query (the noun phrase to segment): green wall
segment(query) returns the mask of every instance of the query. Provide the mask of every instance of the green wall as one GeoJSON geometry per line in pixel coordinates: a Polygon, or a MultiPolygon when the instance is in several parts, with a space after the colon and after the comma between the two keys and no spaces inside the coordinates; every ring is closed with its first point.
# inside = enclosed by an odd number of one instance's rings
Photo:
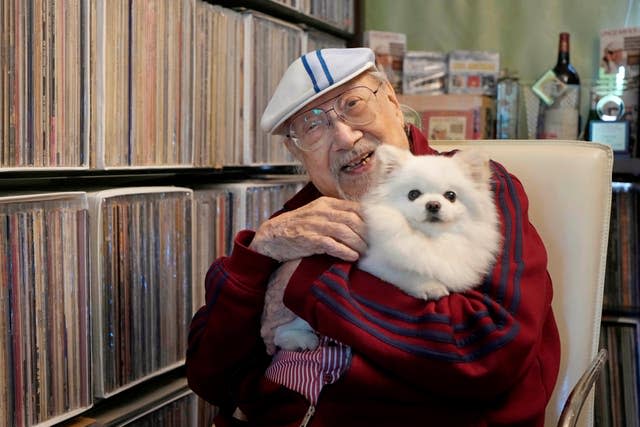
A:
{"type": "Polygon", "coordinates": [[[584,118],[588,107],[589,89],[597,73],[599,58],[599,29],[640,26],[640,0],[362,0],[363,30],[377,30],[407,33],[407,48],[411,50],[430,50],[446,52],[456,49],[473,50],[490,50],[499,52],[501,57],[501,67],[517,71],[523,84],[529,85],[555,64],[557,54],[558,34],[564,30],[571,34],[571,59],[581,78],[583,114],[584,118]]]}

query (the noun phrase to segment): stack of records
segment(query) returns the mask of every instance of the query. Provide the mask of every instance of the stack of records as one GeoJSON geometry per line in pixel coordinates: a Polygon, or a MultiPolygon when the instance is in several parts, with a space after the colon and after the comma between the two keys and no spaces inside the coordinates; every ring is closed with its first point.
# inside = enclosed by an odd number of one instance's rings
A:
{"type": "Polygon", "coordinates": [[[91,166],[95,168],[166,167],[186,167],[193,165],[192,135],[193,81],[192,70],[194,58],[193,13],[195,0],[160,1],[96,0],[91,4],[91,32],[90,47],[92,104],[91,109],[91,166]]]}
{"type": "Polygon", "coordinates": [[[201,400],[189,389],[185,378],[173,378],[169,376],[165,379],[142,385],[138,388],[127,391],[113,399],[110,405],[98,405],[92,410],[80,417],[65,425],[65,427],[103,427],[146,426],[153,427],[157,426],[168,427],[200,427],[211,426],[215,409],[201,400]]]}
{"type": "Polygon", "coordinates": [[[303,31],[299,27],[256,12],[246,12],[245,17],[245,74],[245,120],[246,126],[244,132],[244,164],[248,165],[268,163],[273,164],[291,164],[296,162],[284,146],[281,136],[271,136],[262,131],[259,125],[262,114],[265,109],[281,78],[291,63],[301,56],[302,50],[303,31]]]}
{"type": "Polygon", "coordinates": [[[619,426],[632,427],[640,427],[640,409],[637,397],[640,392],[639,384],[640,364],[638,345],[640,334],[638,319],[603,317],[600,339],[600,347],[608,350],[609,358],[601,375],[596,383],[595,404],[595,413],[596,425],[603,427],[615,427],[619,426]]]}
{"type": "Polygon", "coordinates": [[[638,221],[640,197],[640,185],[633,183],[620,183],[614,182],[613,185],[611,217],[605,281],[604,302],[605,308],[615,310],[640,310],[640,280],[639,276],[640,260],[638,256],[638,242],[640,241],[638,231],[638,221]]]}
{"type": "Polygon", "coordinates": [[[2,22],[0,30],[0,67],[2,78],[2,89],[0,93],[0,167],[4,169],[43,168],[83,169],[88,167],[88,122],[89,100],[86,88],[88,81],[88,57],[85,49],[89,27],[87,18],[89,3],[81,0],[71,0],[63,2],[43,1],[0,1],[0,15],[2,22]]]}
{"type": "Polygon", "coordinates": [[[302,4],[302,11],[307,14],[313,17],[339,29],[350,33],[354,32],[355,19],[354,0],[301,0],[302,4]]]}
{"type": "Polygon", "coordinates": [[[195,267],[194,271],[193,304],[194,310],[205,304],[204,293],[204,281],[207,271],[215,258],[230,254],[233,236],[233,226],[234,198],[231,192],[223,185],[211,187],[201,188],[194,191],[194,216],[195,220],[194,241],[194,259],[195,267]]]}
{"type": "Polygon", "coordinates": [[[187,332],[192,313],[192,190],[178,187],[133,187],[89,193],[91,240],[92,315],[93,331],[93,372],[96,397],[105,397],[182,364],[186,350],[187,332]]]}
{"type": "Polygon", "coordinates": [[[0,392],[0,425],[21,427],[59,420],[77,413],[91,405],[90,368],[90,337],[88,299],[89,292],[88,213],[86,194],[81,192],[70,192],[0,197],[0,349],[0,381],[3,385],[0,392]]]}
{"type": "Polygon", "coordinates": [[[306,47],[304,50],[305,52],[309,52],[321,49],[328,48],[345,48],[346,44],[345,40],[334,36],[333,35],[310,29],[310,30],[305,31],[305,35],[306,47]]]}
{"type": "Polygon", "coordinates": [[[228,9],[202,2],[196,2],[195,20],[194,119],[194,162],[197,167],[219,167],[225,165],[240,165],[243,160],[243,125],[244,118],[242,109],[244,96],[244,22],[241,14],[228,9]]]}

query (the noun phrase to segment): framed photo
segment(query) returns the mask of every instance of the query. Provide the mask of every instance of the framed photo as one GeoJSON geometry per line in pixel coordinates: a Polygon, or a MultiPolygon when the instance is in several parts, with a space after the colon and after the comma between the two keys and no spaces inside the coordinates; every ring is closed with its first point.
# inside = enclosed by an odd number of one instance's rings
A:
{"type": "Polygon", "coordinates": [[[473,124],[473,111],[449,111],[444,110],[440,111],[423,111],[422,118],[423,127],[430,140],[465,140],[474,139],[473,124]]]}
{"type": "Polygon", "coordinates": [[[629,149],[629,122],[625,120],[619,121],[594,121],[596,120],[590,122],[589,127],[590,141],[599,142],[610,146],[615,153],[628,153],[629,149]]]}

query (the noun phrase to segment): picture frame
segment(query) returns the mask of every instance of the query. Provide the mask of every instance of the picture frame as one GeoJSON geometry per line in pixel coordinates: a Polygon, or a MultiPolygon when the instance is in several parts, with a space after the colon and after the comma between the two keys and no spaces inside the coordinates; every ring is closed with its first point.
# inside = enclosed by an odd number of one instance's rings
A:
{"type": "Polygon", "coordinates": [[[595,142],[599,142],[608,145],[613,149],[614,153],[625,154],[629,152],[629,135],[630,131],[629,122],[625,120],[617,121],[608,121],[594,120],[589,123],[589,131],[590,141],[595,142]]]}

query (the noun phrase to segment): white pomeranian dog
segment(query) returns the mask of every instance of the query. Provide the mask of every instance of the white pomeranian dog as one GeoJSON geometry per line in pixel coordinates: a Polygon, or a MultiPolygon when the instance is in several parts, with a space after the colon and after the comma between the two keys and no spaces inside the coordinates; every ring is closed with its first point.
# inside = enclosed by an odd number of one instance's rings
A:
{"type": "Polygon", "coordinates": [[[409,151],[382,144],[375,152],[382,169],[379,182],[362,200],[367,231],[368,251],[359,261],[360,268],[398,287],[410,295],[427,300],[435,300],[454,292],[462,292],[479,285],[494,263],[501,244],[498,216],[491,187],[491,171],[488,158],[477,150],[460,151],[453,156],[414,156],[409,151]]]}
{"type": "MultiPolygon", "coordinates": [[[[396,286],[408,294],[426,300],[435,300],[454,292],[463,292],[480,284],[493,265],[500,248],[501,239],[498,216],[491,187],[491,171],[488,158],[477,150],[460,151],[451,157],[434,155],[415,156],[408,151],[382,143],[376,150],[379,168],[378,181],[361,200],[367,229],[368,252],[358,261],[360,268],[396,286]]],[[[281,303],[284,289],[300,260],[295,260],[285,264],[273,274],[268,287],[262,321],[262,336],[269,353],[273,354],[278,347],[288,350],[303,350],[317,348],[318,337],[308,323],[296,316],[281,303]]]]}

